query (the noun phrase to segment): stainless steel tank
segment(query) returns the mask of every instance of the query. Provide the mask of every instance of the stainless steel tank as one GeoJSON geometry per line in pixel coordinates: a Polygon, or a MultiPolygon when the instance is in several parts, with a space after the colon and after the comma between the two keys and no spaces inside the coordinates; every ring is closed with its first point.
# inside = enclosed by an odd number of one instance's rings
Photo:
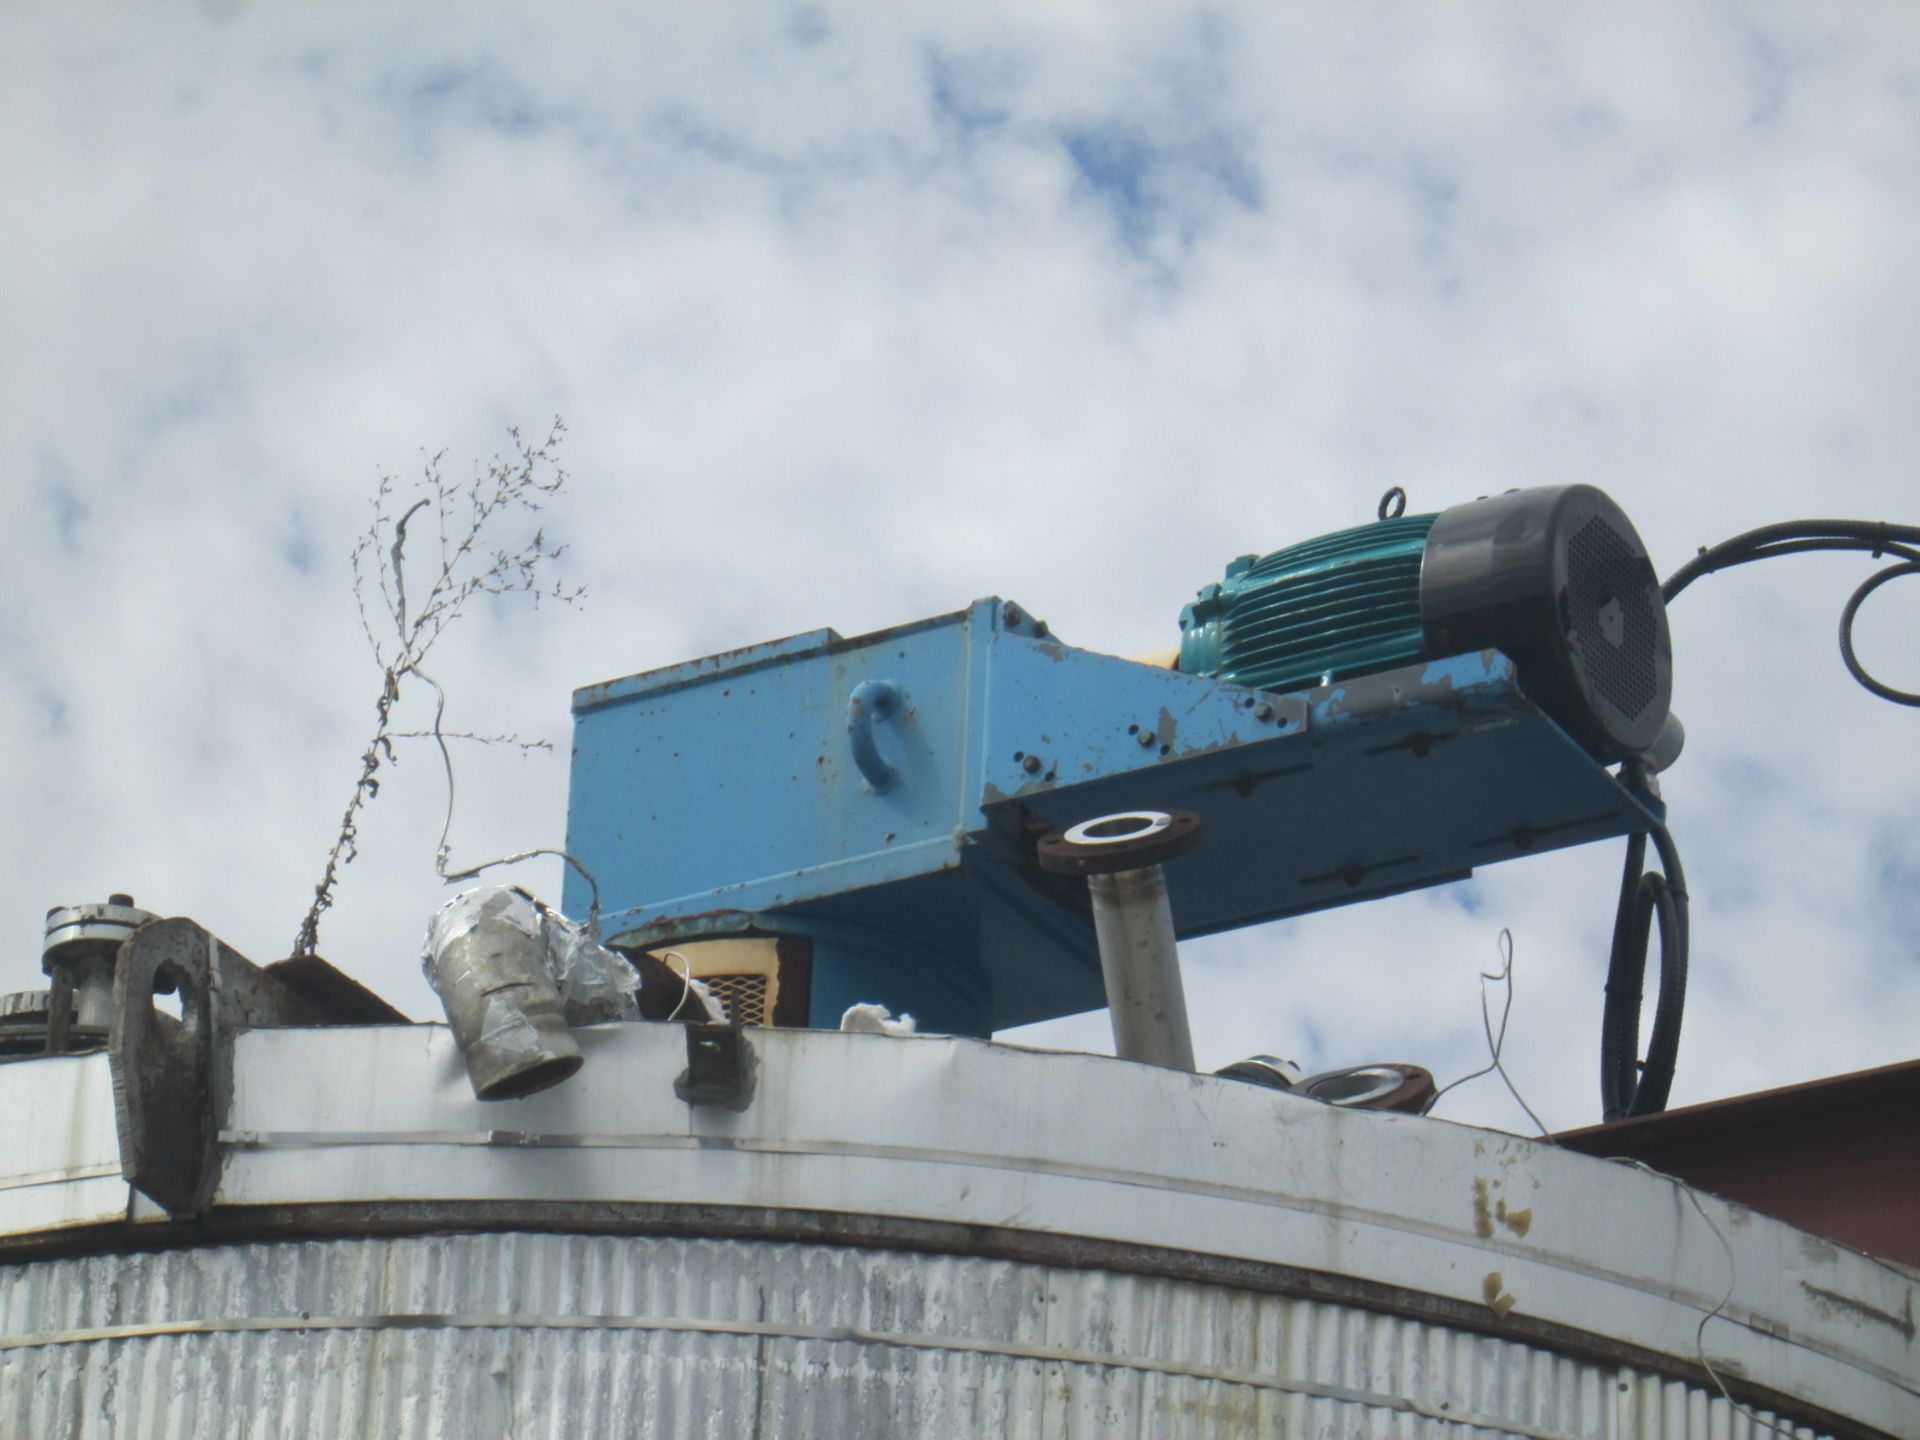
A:
{"type": "Polygon", "coordinates": [[[580,1031],[586,1065],[567,1085],[521,1100],[479,1103],[445,1026],[265,1029],[235,1035],[208,1206],[175,1219],[119,1178],[108,1054],[0,1064],[9,1138],[0,1169],[0,1437],[128,1437],[932,1436],[1725,1437],[1920,1435],[1912,1275],[1653,1175],[1505,1135],[1408,1115],[1344,1111],[1255,1085],[1119,1061],[943,1038],[748,1030],[755,1084],[741,1109],[683,1100],[687,1029],[630,1023],[580,1031]]]}

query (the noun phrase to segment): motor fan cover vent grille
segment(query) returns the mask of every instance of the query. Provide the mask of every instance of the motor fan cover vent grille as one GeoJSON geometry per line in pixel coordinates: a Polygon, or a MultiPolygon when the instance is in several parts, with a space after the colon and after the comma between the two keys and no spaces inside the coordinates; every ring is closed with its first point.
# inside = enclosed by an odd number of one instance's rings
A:
{"type": "Polygon", "coordinates": [[[1654,668],[1659,624],[1653,574],[1647,562],[1606,520],[1594,515],[1569,540],[1567,563],[1571,637],[1599,695],[1630,719],[1639,718],[1659,697],[1654,668]]]}

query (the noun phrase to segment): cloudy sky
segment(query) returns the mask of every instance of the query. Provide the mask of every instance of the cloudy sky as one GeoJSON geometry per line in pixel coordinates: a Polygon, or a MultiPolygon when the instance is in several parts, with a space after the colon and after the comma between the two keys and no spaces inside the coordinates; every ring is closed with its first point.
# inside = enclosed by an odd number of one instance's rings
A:
{"type": "MultiPolygon", "coordinates": [[[[554,754],[462,749],[455,860],[561,841],[572,687],[824,624],[854,635],[1001,594],[1046,617],[1068,642],[1131,654],[1175,644],[1178,608],[1230,558],[1365,521],[1391,484],[1431,511],[1509,486],[1587,480],[1626,507],[1664,571],[1736,530],[1805,514],[1920,520],[1920,11],[1909,4],[1589,6],[778,6],[278,8],[228,2],[200,7],[5,6],[0,97],[0,511],[10,544],[0,575],[0,990],[36,986],[43,910],[128,889],[155,911],[193,916],[261,964],[287,953],[351,788],[381,682],[356,616],[348,558],[382,471],[407,479],[441,448],[454,475],[562,414],[569,484],[543,518],[581,607],[476,606],[437,656],[455,727],[551,738],[554,754]]],[[[1676,1103],[1910,1058],[1920,1049],[1920,714],[1874,701],[1845,677],[1832,629],[1865,557],[1803,557],[1709,578],[1675,603],[1676,701],[1691,743],[1665,788],[1696,898],[1694,972],[1676,1103]]],[[[1479,1063],[1478,979],[1505,924],[1518,941],[1510,1069],[1550,1125],[1594,1120],[1602,976],[1620,843],[1497,866],[1466,884],[1186,946],[1202,1063],[1276,1051],[1312,1069],[1402,1057],[1450,1078],[1479,1063]]],[[[386,777],[320,949],[418,1017],[439,1013],[416,968],[445,796],[434,755],[416,743],[386,777]]],[[[1920,686],[1920,586],[1891,586],[1862,612],[1861,651],[1893,683],[1920,686]]],[[[1442,1114],[1523,1128],[1526,1120],[1491,1078],[1448,1096],[1442,1114]]],[[[1102,1014],[1025,1035],[1099,1049],[1102,1014]]],[[[556,861],[518,876],[557,897],[556,861]]]]}

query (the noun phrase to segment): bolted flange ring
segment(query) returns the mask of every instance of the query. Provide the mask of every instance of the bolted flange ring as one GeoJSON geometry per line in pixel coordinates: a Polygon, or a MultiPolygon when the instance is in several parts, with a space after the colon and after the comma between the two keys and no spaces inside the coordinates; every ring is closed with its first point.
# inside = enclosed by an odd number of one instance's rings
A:
{"type": "Polygon", "coordinates": [[[1038,842],[1038,857],[1042,868],[1053,873],[1076,875],[1110,874],[1149,867],[1183,855],[1195,847],[1202,836],[1199,816],[1181,809],[1169,812],[1141,810],[1100,816],[1052,831],[1038,842]]]}

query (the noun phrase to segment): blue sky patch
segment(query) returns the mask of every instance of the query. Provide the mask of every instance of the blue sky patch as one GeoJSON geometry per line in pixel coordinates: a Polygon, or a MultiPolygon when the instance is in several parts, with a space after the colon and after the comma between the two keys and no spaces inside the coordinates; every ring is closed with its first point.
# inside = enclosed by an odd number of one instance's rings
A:
{"type": "Polygon", "coordinates": [[[48,687],[41,685],[34,688],[33,696],[36,709],[45,726],[45,734],[50,738],[58,738],[68,735],[71,731],[69,708],[64,698],[48,687]]]}
{"type": "Polygon", "coordinates": [[[1262,187],[1251,163],[1225,136],[1215,131],[1171,146],[1156,141],[1128,123],[1112,122],[1061,129],[1059,139],[1076,172],[1076,187],[1106,208],[1125,247],[1138,252],[1168,230],[1183,245],[1197,236],[1207,218],[1225,204],[1248,210],[1260,209],[1263,199],[1262,187]]]}
{"type": "Polygon", "coordinates": [[[957,56],[935,48],[927,53],[926,70],[929,102],[936,124],[965,141],[976,135],[1005,127],[1013,117],[1012,93],[1019,83],[1020,67],[1010,56],[957,56]]]}
{"type": "Polygon", "coordinates": [[[401,92],[405,107],[418,126],[431,129],[446,124],[468,125],[501,136],[520,140],[542,134],[568,118],[569,111],[540,103],[531,92],[490,63],[470,64],[448,63],[421,71],[401,92]]]}
{"type": "Polygon", "coordinates": [[[280,537],[279,552],[283,560],[297,573],[303,576],[310,576],[315,572],[318,556],[318,548],[311,528],[302,512],[297,507],[288,514],[287,528],[280,537]]]}
{"type": "Polygon", "coordinates": [[[801,6],[793,12],[788,25],[789,34],[797,44],[810,47],[826,43],[832,36],[831,25],[824,11],[814,6],[801,6]]]}
{"type": "Polygon", "coordinates": [[[42,447],[36,458],[41,500],[50,518],[56,538],[64,551],[76,555],[81,547],[81,534],[90,512],[75,478],[57,452],[50,447],[42,447]]]}

